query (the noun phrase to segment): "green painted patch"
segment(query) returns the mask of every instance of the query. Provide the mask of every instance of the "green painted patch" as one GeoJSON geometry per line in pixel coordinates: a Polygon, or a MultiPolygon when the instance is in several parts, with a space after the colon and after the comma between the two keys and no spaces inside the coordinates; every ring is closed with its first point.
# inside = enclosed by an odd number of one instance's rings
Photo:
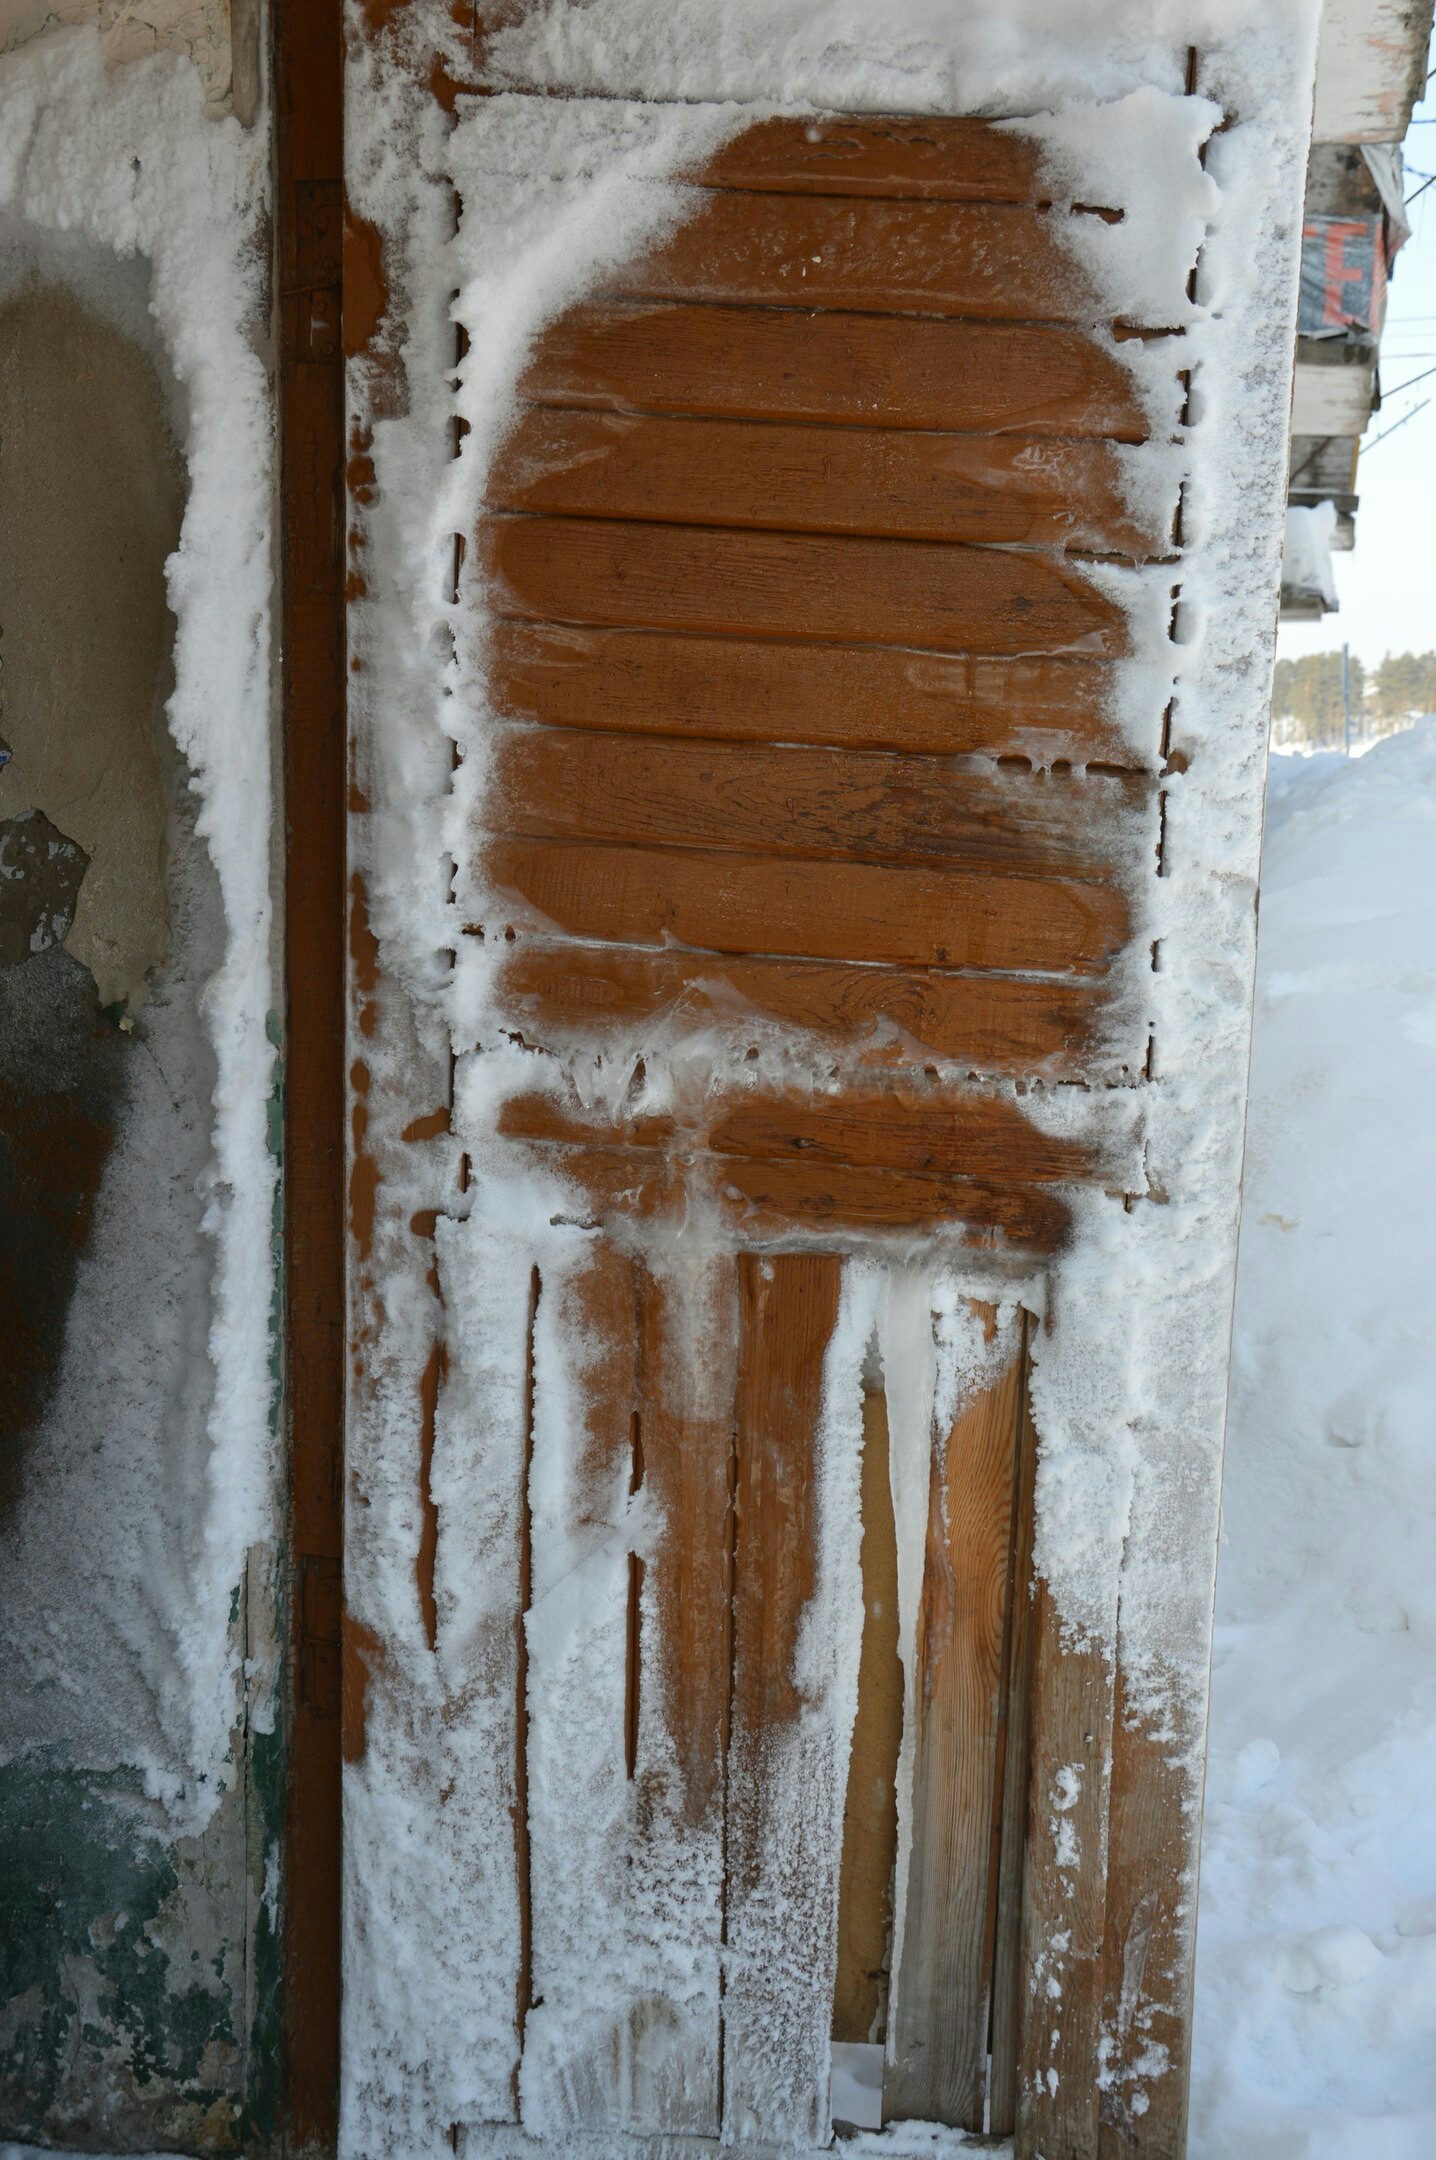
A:
{"type": "Polygon", "coordinates": [[[92,2112],[95,2130],[120,2127],[112,2118],[136,2105],[157,2126],[208,2123],[211,2149],[223,2147],[238,2063],[234,2003],[222,1959],[190,1942],[182,1920],[185,1892],[175,1851],[146,1828],[140,1783],[133,1773],[81,1773],[32,1757],[0,1769],[0,1840],[8,1862],[0,1875],[0,2119],[6,2134],[47,2139],[81,2130],[92,2112]]]}

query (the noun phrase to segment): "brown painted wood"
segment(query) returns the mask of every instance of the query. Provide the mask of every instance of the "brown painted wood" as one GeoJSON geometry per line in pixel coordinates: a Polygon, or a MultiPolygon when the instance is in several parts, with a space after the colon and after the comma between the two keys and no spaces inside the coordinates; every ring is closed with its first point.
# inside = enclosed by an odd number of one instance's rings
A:
{"type": "Polygon", "coordinates": [[[1082,658],[988,659],[840,644],[817,646],[506,620],[491,626],[485,684],[497,713],[554,725],[767,743],[806,743],[948,755],[986,752],[1025,764],[1088,763],[1155,769],[1160,760],[1161,712],[1155,700],[1144,750],[1134,746],[1112,717],[1114,669],[1082,658]]]}
{"type": "Polygon", "coordinates": [[[1010,1186],[852,1165],[662,1153],[654,1149],[536,1140],[508,1142],[515,1149],[542,1149],[546,1166],[571,1182],[575,1207],[561,1219],[598,1227],[627,1220],[680,1225],[710,1204],[736,1245],[767,1244],[800,1233],[852,1237],[895,1230],[930,1235],[1003,1253],[1046,1253],[1058,1249],[1067,1234],[1070,1214],[1062,1197],[1047,1188],[1010,1186]]]}
{"type": "MultiPolygon", "coordinates": [[[[498,1114],[497,1129],[507,1137],[590,1145],[664,1149],[671,1154],[703,1153],[743,1157],[755,1163],[799,1161],[811,1166],[850,1165],[939,1177],[988,1179],[1024,1183],[1076,1182],[1095,1174],[1091,1149],[1043,1133],[1005,1096],[971,1092],[923,1101],[900,1089],[863,1092],[851,1085],[830,1098],[747,1094],[706,1096],[683,1112],[628,1116],[581,1104],[573,1093],[562,1103],[548,1092],[510,1096],[498,1114]]],[[[1115,1144],[1102,1172],[1109,1182],[1118,1174],[1115,1144]]]]}
{"type": "Polygon", "coordinates": [[[1065,1637],[1049,1587],[1039,1578],[1034,1593],[1030,1795],[1024,1876],[1016,2133],[1018,2151],[1052,2160],[1092,2160],[1098,2149],[1098,2100],[1109,1845],[1109,1807],[1114,1705],[1112,1668],[1104,1649],[1065,1637]]]}
{"type": "Polygon", "coordinates": [[[918,1621],[912,1785],[912,1846],[901,1963],[896,1977],[884,2109],[889,2118],[937,2122],[982,2131],[992,1971],[991,1909],[994,1796],[998,1788],[1003,1654],[1008,1601],[1023,1374],[1021,1316],[1015,1314],[1000,1331],[996,1308],[978,1307],[1000,1375],[959,1407],[952,1429],[938,1443],[933,1468],[921,1606],[918,1621]]]}
{"type": "Polygon", "coordinates": [[[1019,2045],[1024,2008],[1021,1967],[1021,1935],[1031,1761],[1031,1713],[1034,1603],[1033,1562],[1036,1438],[1025,1366],[1019,1447],[1017,1507],[1014,1514],[1006,1655],[1005,1698],[1006,1724],[1002,1739],[1002,1766],[987,2116],[993,2134],[1011,2135],[1016,2122],[1019,2045]]]}
{"type": "MultiPolygon", "coordinates": [[[[814,312],[611,301],[580,303],[546,329],[519,382],[520,395],[535,402],[872,426],[1145,441],[1154,422],[1138,399],[1128,367],[1084,332],[1059,326],[983,324],[827,311],[814,312]]],[[[1169,419],[1175,426],[1182,398],[1174,365],[1169,419]]]]}
{"type": "Polygon", "coordinates": [[[935,117],[868,117],[850,116],[766,120],[749,127],[688,177],[708,187],[812,194],[1027,203],[1047,200],[1034,141],[984,119],[935,117]]]}
{"type": "Polygon", "coordinates": [[[683,742],[632,735],[522,727],[495,730],[483,812],[491,830],[515,836],[703,847],[708,849],[1107,879],[1144,843],[1156,860],[1156,783],[1145,776],[1079,778],[957,767],[952,761],[894,753],[867,753],[778,745],[755,752],[745,745],[683,742]]]}
{"type": "Polygon", "coordinates": [[[1020,1073],[1057,1078],[1107,1071],[1123,1062],[1136,1071],[1145,1055],[1146,1033],[1140,1018],[1123,1029],[1101,985],[798,961],[728,958],[525,940],[513,945],[499,977],[505,1007],[521,1025],[526,1041],[556,1048],[631,1037],[654,1022],[665,1028],[718,1024],[738,1035],[766,1018],[862,1049],[869,1061],[910,1062],[925,1056],[958,1061],[979,1073],[1020,1073]]]}
{"type": "Polygon", "coordinates": [[[1129,645],[1125,613],[1076,568],[1021,553],[891,540],[728,531],[706,527],[646,525],[603,520],[502,516],[488,519],[480,534],[484,568],[493,581],[492,602],[497,614],[615,626],[923,647],[1004,656],[1080,651],[1097,658],[1119,658],[1129,645]]]}
{"type": "Polygon", "coordinates": [[[275,224],[280,462],[280,692],[284,747],[286,992],[284,1172],[285,1349],[288,1432],[291,1645],[286,1725],[288,1782],[283,1907],[282,2134],[290,2151],[331,2151],[337,2138],[340,2029],[340,1819],[344,1326],[345,922],[344,411],[340,324],[342,280],[341,9],[336,0],[280,5],[273,16],[276,141],[275,224]]]}
{"type": "Polygon", "coordinates": [[[838,1951],[832,2029],[834,2041],[868,2043],[884,2039],[889,1987],[889,1955],[898,1831],[896,1782],[902,1733],[904,1682],[899,1652],[897,1552],[890,1472],[886,1399],[880,1387],[864,1389],[861,1485],[863,1622],[855,1715],[844,1810],[838,1907],[838,1951]]]}
{"type": "Polygon", "coordinates": [[[827,2133],[827,2050],[836,1960],[837,1854],[822,1836],[823,1770],[830,1769],[836,1736],[805,1718],[796,1664],[800,1625],[818,1578],[819,1491],[814,1471],[825,1351],[837,1316],[842,1262],[830,1255],[806,1253],[740,1258],[740,1361],[737,1397],[732,1712],[728,1802],[728,1977],[725,2001],[724,2124],[728,2142],[803,2129],[815,2144],[827,2133]],[[790,1813],[775,1817],[769,1797],[778,1781],[788,1788],[790,1813]],[[773,1956],[775,1922],[790,1953],[773,1956]],[[805,1803],[813,1808],[812,1837],[803,1839],[805,1803]]]}
{"type": "MultiPolygon", "coordinates": [[[[983,320],[1089,322],[1098,314],[1096,294],[1065,244],[1065,216],[1024,207],[733,193],[697,194],[694,211],[669,239],[604,280],[611,293],[678,300],[925,314],[983,320]]],[[[1172,293],[1174,313],[1183,298],[1179,282],[1172,293]]]]}
{"type": "Polygon", "coordinates": [[[493,840],[484,851],[486,873],[505,903],[492,927],[529,916],[537,928],[565,930],[574,936],[745,953],[757,947],[774,954],[925,966],[1101,974],[1126,940],[1128,919],[1125,898],[1112,887],[1054,879],[987,877],[925,869],[764,859],[740,855],[523,840],[493,840]]]}
{"type": "Polygon", "coordinates": [[[815,426],[655,416],[536,406],[521,414],[490,472],[485,499],[495,509],[747,528],[1066,548],[1139,557],[1168,551],[1177,497],[1137,517],[1129,506],[1118,450],[1107,442],[939,434],[909,429],[815,426]]]}

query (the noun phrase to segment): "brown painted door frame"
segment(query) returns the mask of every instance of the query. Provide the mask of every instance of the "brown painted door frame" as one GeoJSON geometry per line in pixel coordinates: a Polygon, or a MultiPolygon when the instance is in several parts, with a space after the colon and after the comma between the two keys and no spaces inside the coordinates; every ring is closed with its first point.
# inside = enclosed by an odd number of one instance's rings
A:
{"type": "Polygon", "coordinates": [[[341,0],[274,0],[272,52],[276,123],[275,270],[280,443],[281,696],[285,817],[284,1268],[285,1377],[289,1444],[289,1653],[286,1845],[283,1867],[282,2123],[286,2151],[332,2153],[338,2134],[340,2003],[340,1631],[343,1537],[345,976],[344,919],[346,752],[344,581],[344,389],[341,341],[343,156],[341,0]]]}

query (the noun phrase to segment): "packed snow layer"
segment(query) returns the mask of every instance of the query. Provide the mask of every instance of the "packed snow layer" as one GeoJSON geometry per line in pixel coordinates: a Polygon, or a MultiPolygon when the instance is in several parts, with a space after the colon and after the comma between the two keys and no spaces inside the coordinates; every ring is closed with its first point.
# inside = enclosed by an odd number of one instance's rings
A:
{"type": "Polygon", "coordinates": [[[1272,763],[1212,1697],[1211,1744],[1199,1928],[1192,2160],[1418,2160],[1436,2149],[1436,1396],[1436,1121],[1436,719],[1349,762],[1332,755],[1272,763]]]}
{"type": "MultiPolygon", "coordinates": [[[[162,1313],[157,1279],[145,1323],[169,1338],[197,1326],[184,1410],[157,1400],[109,1288],[110,1351],[130,1363],[128,1424],[76,1501],[117,1541],[136,1525],[129,1572],[112,1566],[77,1608],[56,1608],[48,1653],[71,1676],[104,1671],[85,1716],[58,1707],[51,1740],[73,1743],[86,1767],[139,1766],[170,1805],[175,1829],[198,1833],[217,1801],[244,1678],[230,1617],[249,1551],[271,1531],[271,1221],[275,1171],[265,1125],[272,1078],[269,879],[272,398],[257,342],[265,333],[268,133],[207,119],[197,71],[172,55],[109,73],[89,28],[49,34],[0,59],[0,211],[32,271],[66,280],[75,265],[80,297],[122,318],[125,282],[78,267],[99,249],[147,262],[154,339],[174,382],[189,485],[179,546],[166,567],[176,629],[169,727],[196,787],[194,829],[214,871],[221,911],[213,969],[199,994],[208,1047],[184,1046],[185,1072],[212,1075],[211,1108],[182,1152],[209,1277],[208,1300],[191,1282],[162,1313]],[[197,1417],[202,1459],[180,1477],[154,1420],[197,1417]],[[115,1654],[95,1666],[91,1636],[109,1629],[115,1654]],[[138,1555],[154,1553],[153,1595],[138,1555]]],[[[124,1248],[125,1192],[155,1142],[138,1131],[115,1151],[98,1218],[114,1225],[116,1263],[124,1248]]]]}

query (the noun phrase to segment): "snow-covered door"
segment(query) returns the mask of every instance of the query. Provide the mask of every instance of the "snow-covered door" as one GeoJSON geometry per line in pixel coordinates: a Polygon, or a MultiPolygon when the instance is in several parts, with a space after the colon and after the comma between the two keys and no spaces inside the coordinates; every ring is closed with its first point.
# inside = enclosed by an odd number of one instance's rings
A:
{"type": "MultiPolygon", "coordinates": [[[[1199,1697],[1139,1703],[1114,1652],[1126,1533],[1103,1434],[1132,1422],[1125,1322],[1099,1327],[1105,1284],[1128,1303],[1160,1278],[1162,1191],[1147,1168],[1163,815],[1174,752],[1192,275],[1215,107],[1176,93],[1128,115],[1127,151],[959,118],[771,117],[742,104],[562,97],[506,86],[484,24],[416,3],[353,14],[348,65],[351,837],[351,1391],[346,1482],[345,2151],[579,2151],[582,2136],[679,2135],[761,2149],[827,2142],[831,2041],[883,2043],[885,2115],[1018,2132],[1021,2151],[1180,2150],[1199,1697]],[[1076,1555],[1031,1591],[1035,1433],[1052,1405],[1050,1514],[1076,1555]],[[1135,213],[1162,179],[1166,240],[1135,213]]],[[[1216,1461],[1208,1433],[1193,1521],[1209,1589],[1216,1461]]]]}

